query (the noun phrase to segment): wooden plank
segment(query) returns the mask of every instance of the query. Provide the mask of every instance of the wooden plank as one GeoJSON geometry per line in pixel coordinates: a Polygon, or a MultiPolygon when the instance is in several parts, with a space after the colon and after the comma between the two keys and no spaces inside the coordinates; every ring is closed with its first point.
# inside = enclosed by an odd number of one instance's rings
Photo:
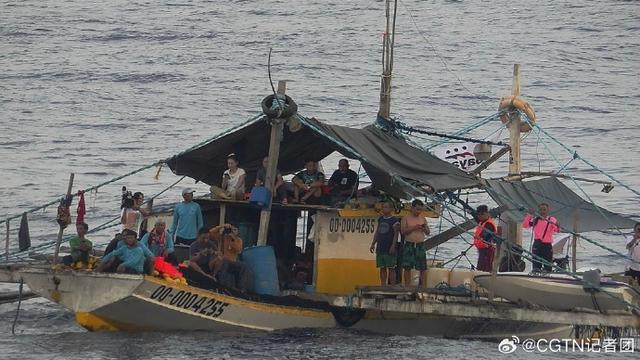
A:
{"type": "Polygon", "coordinates": [[[474,228],[478,224],[474,219],[470,219],[465,222],[452,227],[438,234],[427,239],[425,243],[426,249],[429,250],[449,240],[470,230],[474,228]]]}

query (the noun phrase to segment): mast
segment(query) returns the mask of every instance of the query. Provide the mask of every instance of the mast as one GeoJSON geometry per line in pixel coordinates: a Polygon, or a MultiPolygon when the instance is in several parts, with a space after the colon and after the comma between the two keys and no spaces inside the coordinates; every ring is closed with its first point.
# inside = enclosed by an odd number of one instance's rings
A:
{"type": "Polygon", "coordinates": [[[393,65],[393,50],[395,35],[395,22],[397,10],[397,0],[394,0],[393,17],[391,13],[391,0],[385,0],[386,16],[386,22],[385,31],[383,37],[382,67],[383,69],[381,79],[380,102],[378,115],[388,120],[390,116],[391,98],[391,85],[393,65]]]}
{"type": "MultiPolygon", "coordinates": [[[[509,143],[511,151],[509,161],[509,172],[508,176],[520,176],[522,168],[521,163],[521,133],[519,124],[521,120],[519,115],[511,115],[511,122],[507,125],[509,130],[509,143]]],[[[522,228],[519,222],[513,221],[509,221],[507,239],[518,245],[522,245],[522,228]]],[[[514,64],[513,70],[512,95],[519,97],[521,95],[520,74],[520,64],[514,64]]]]}

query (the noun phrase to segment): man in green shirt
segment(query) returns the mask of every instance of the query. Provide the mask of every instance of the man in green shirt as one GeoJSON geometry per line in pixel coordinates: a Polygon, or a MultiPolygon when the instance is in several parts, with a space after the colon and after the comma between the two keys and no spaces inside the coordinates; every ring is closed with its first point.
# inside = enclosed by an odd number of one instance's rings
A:
{"type": "Polygon", "coordinates": [[[65,256],[62,261],[67,265],[71,265],[79,261],[85,266],[89,264],[89,255],[92,249],[92,242],[85,238],[88,231],[88,225],[85,223],[79,223],[81,224],[76,224],[77,236],[73,237],[69,240],[70,251],[71,255],[65,256]]]}

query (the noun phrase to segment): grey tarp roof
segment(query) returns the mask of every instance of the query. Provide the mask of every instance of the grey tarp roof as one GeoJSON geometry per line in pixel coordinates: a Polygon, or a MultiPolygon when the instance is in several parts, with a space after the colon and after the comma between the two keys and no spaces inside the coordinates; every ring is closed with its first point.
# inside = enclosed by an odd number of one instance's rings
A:
{"type": "Polygon", "coordinates": [[[502,213],[515,221],[521,221],[525,211],[515,210],[522,206],[526,209],[537,209],[538,204],[544,202],[549,204],[551,215],[557,218],[561,226],[565,229],[578,232],[602,230],[613,228],[633,228],[635,221],[600,207],[596,208],[593,204],[584,200],[555,177],[550,177],[542,179],[518,182],[510,182],[498,180],[488,180],[487,192],[498,204],[506,206],[510,210],[502,213]]]}
{"type": "MultiPolygon", "coordinates": [[[[408,180],[413,180],[430,186],[437,190],[455,189],[478,186],[479,182],[475,177],[432,155],[410,145],[403,140],[387,133],[372,125],[361,129],[326,124],[314,119],[305,119],[302,129],[292,133],[286,125],[281,146],[278,168],[285,174],[293,172],[303,168],[305,159],[319,160],[336,151],[347,157],[360,160],[376,188],[399,195],[399,186],[392,182],[393,175],[398,175],[408,180]]],[[[226,156],[230,153],[235,153],[240,159],[241,165],[249,174],[249,184],[252,180],[251,176],[261,165],[261,159],[268,153],[270,126],[263,120],[257,120],[196,149],[174,156],[166,161],[175,174],[188,176],[211,185],[220,183],[222,174],[226,167],[226,156]]]]}

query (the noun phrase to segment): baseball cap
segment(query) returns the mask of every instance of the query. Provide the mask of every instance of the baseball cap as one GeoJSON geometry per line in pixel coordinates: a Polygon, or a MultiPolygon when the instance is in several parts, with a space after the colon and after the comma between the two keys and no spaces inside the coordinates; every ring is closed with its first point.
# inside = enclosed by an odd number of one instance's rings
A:
{"type": "Polygon", "coordinates": [[[184,195],[189,193],[193,193],[196,191],[191,188],[186,188],[182,190],[182,195],[184,195]]]}

